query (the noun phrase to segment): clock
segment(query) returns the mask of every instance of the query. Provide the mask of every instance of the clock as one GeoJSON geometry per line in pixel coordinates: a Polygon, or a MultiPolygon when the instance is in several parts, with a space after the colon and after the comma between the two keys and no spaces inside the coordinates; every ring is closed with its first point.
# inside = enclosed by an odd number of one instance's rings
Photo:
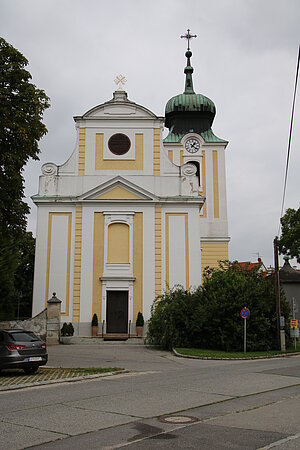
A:
{"type": "Polygon", "coordinates": [[[185,149],[190,153],[196,153],[200,148],[200,143],[197,139],[193,138],[191,138],[187,140],[185,144],[185,149]]]}

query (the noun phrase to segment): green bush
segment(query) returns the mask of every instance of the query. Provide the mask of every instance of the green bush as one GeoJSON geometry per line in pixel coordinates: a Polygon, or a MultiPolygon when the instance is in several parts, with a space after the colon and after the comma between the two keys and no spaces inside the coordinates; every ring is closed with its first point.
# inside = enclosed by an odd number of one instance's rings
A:
{"type": "MultiPolygon", "coordinates": [[[[166,349],[170,349],[174,347],[190,347],[231,351],[243,351],[243,330],[244,322],[240,315],[241,310],[245,305],[250,311],[250,317],[247,321],[247,350],[252,351],[265,351],[277,348],[277,329],[275,295],[273,282],[268,279],[264,279],[261,273],[255,268],[251,270],[241,268],[235,264],[221,263],[219,269],[209,269],[205,270],[203,285],[191,292],[179,287],[159,297],[153,305],[151,317],[149,321],[147,338],[149,343],[159,345],[166,349]]],[[[284,315],[288,325],[289,307],[282,293],[281,305],[282,315],[284,315]]]]}
{"type": "Polygon", "coordinates": [[[187,347],[192,346],[193,342],[193,337],[196,330],[191,330],[192,316],[197,314],[199,310],[199,304],[197,304],[197,291],[193,294],[185,290],[181,287],[178,287],[173,290],[163,295],[156,300],[152,307],[151,316],[148,326],[148,332],[147,339],[150,344],[160,345],[164,348],[169,349],[176,346],[187,347]]]}
{"type": "Polygon", "coordinates": [[[74,332],[74,328],[72,324],[73,323],[63,323],[63,325],[61,329],[61,336],[73,336],[74,332]]]}

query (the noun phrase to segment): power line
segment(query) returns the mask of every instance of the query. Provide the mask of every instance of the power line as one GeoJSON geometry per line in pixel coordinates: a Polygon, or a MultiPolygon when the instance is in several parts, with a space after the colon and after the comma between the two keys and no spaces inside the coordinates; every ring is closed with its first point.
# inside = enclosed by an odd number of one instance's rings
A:
{"type": "MultiPolygon", "coordinates": [[[[282,218],[283,214],[284,204],[286,191],[287,181],[289,163],[290,153],[291,142],[293,126],[294,115],[295,103],[296,95],[298,80],[299,65],[300,57],[300,44],[298,50],[298,55],[296,73],[294,91],[292,107],[289,136],[288,145],[285,173],[284,183],[283,194],[281,210],[280,219],[282,218]]],[[[280,231],[281,223],[279,219],[279,224],[278,235],[279,237],[280,231]]]]}

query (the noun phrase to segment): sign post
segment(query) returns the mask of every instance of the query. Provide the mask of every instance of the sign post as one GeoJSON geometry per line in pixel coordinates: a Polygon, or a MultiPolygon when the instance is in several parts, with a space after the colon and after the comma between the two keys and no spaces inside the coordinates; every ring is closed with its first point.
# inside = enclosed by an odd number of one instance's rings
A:
{"type": "Polygon", "coordinates": [[[296,351],[297,345],[297,337],[299,337],[298,319],[291,319],[290,322],[290,333],[291,337],[294,337],[294,345],[296,351]]]}
{"type": "Polygon", "coordinates": [[[248,318],[250,313],[248,309],[245,307],[241,309],[240,315],[244,320],[244,353],[246,353],[246,339],[247,327],[246,323],[247,319],[248,318]]]}

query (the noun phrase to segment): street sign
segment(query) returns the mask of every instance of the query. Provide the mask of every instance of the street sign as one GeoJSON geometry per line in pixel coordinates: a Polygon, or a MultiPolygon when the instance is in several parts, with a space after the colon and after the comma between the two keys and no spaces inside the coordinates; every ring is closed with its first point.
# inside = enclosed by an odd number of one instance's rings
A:
{"type": "Polygon", "coordinates": [[[245,307],[241,310],[240,315],[243,319],[247,319],[249,316],[249,310],[245,307]]]}
{"type": "Polygon", "coordinates": [[[248,309],[245,307],[240,311],[240,315],[244,320],[244,353],[246,353],[246,326],[247,318],[249,318],[250,313],[248,309]]]}
{"type": "MultiPolygon", "coordinates": [[[[295,339],[299,337],[299,328],[291,328],[290,331],[290,336],[295,338],[295,339]]],[[[296,349],[296,344],[295,347],[296,349]]]]}
{"type": "Polygon", "coordinates": [[[291,319],[290,322],[290,328],[298,328],[298,320],[296,319],[291,319]]]}

